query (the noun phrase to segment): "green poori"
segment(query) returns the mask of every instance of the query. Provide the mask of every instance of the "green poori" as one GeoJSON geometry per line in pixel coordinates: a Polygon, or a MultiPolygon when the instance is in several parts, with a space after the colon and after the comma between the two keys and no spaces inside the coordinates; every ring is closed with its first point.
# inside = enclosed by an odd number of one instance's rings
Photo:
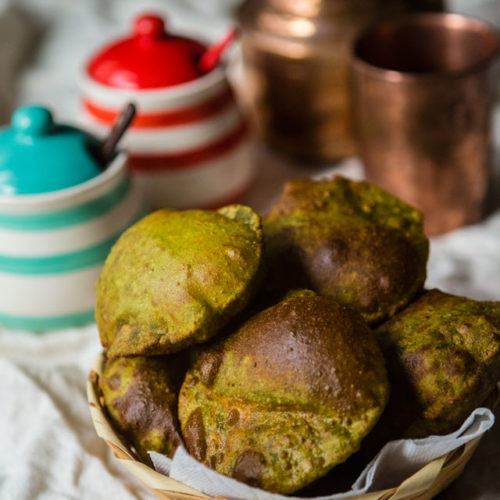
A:
{"type": "Polygon", "coordinates": [[[359,448],[362,439],[376,423],[388,398],[389,391],[383,357],[371,331],[358,313],[330,298],[304,295],[290,297],[251,318],[232,334],[216,340],[214,344],[201,350],[193,366],[188,371],[179,396],[179,416],[183,437],[190,453],[198,460],[225,475],[272,492],[291,493],[316,480],[359,448]]]}
{"type": "Polygon", "coordinates": [[[152,213],[134,225],[123,234],[110,252],[96,287],[96,320],[103,346],[108,349],[108,357],[143,355],[159,355],[172,353],[194,344],[203,342],[218,333],[230,319],[244,308],[256,293],[261,276],[262,254],[262,233],[260,217],[250,208],[238,204],[211,211],[196,210],[178,211],[165,209],[152,213]]]}
{"type": "Polygon", "coordinates": [[[445,434],[457,429],[474,409],[483,405],[500,378],[500,302],[483,302],[444,293],[438,290],[431,290],[389,321],[377,329],[376,335],[386,358],[393,392],[385,419],[385,427],[392,432],[391,438],[408,437],[422,437],[432,434],[445,434]]]}
{"type": "Polygon", "coordinates": [[[378,323],[391,316],[404,306],[421,290],[425,280],[428,254],[428,241],[423,232],[422,216],[419,211],[379,188],[366,182],[358,182],[339,177],[330,180],[316,181],[305,179],[295,179],[287,183],[280,198],[264,221],[265,254],[269,272],[268,287],[272,292],[279,293],[291,288],[310,288],[322,295],[329,296],[357,308],[369,323],[378,323]]]}
{"type": "Polygon", "coordinates": [[[99,383],[106,409],[114,426],[135,449],[138,455],[143,461],[150,462],[147,452],[154,451],[172,457],[177,447],[183,443],[177,415],[177,398],[185,369],[182,357],[163,356],[154,358],[136,357],[124,357],[107,360],[99,383]]]}

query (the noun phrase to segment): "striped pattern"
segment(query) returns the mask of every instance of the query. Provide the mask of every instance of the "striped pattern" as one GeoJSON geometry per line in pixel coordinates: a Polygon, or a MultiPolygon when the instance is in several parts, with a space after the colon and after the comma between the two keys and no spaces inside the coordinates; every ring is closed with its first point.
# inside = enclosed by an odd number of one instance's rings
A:
{"type": "Polygon", "coordinates": [[[143,192],[147,192],[148,202],[152,207],[161,207],[167,199],[170,205],[180,209],[195,208],[215,208],[236,201],[252,183],[254,176],[253,165],[247,160],[250,155],[249,144],[245,141],[225,154],[194,166],[182,169],[170,169],[168,174],[161,170],[155,168],[150,170],[140,168],[136,169],[135,164],[132,165],[136,183],[143,192]]]}
{"type": "MultiPolygon", "coordinates": [[[[197,122],[205,119],[218,113],[229,106],[233,102],[234,96],[229,88],[224,88],[220,94],[208,100],[197,105],[177,110],[166,110],[162,112],[146,112],[139,115],[134,119],[134,128],[152,128],[173,126],[197,122]]],[[[100,106],[87,99],[83,101],[83,106],[86,112],[105,125],[109,125],[115,123],[119,115],[116,110],[109,109],[100,106]]]]}
{"type": "Polygon", "coordinates": [[[71,327],[83,326],[93,321],[94,317],[94,308],[83,312],[66,315],[50,317],[49,316],[29,317],[0,314],[0,323],[10,328],[34,331],[43,331],[61,329],[71,327]]]}
{"type": "Polygon", "coordinates": [[[80,224],[76,219],[72,225],[67,224],[54,228],[45,226],[44,230],[35,226],[32,231],[31,225],[26,225],[24,229],[5,229],[0,226],[0,257],[30,257],[43,258],[58,254],[72,253],[88,247],[92,247],[120,233],[132,220],[136,219],[141,207],[136,190],[129,187],[128,191],[124,193],[122,198],[118,203],[108,207],[107,211],[96,213],[94,218],[81,218],[80,224]]]}
{"type": "Polygon", "coordinates": [[[96,265],[65,273],[43,274],[25,274],[19,275],[11,273],[0,272],[0,316],[29,319],[46,317],[51,318],[83,313],[93,309],[95,300],[94,287],[102,269],[102,261],[96,265]]]}
{"type": "Polygon", "coordinates": [[[62,254],[58,254],[46,257],[18,257],[4,256],[0,255],[0,272],[14,274],[31,275],[65,273],[96,265],[103,262],[106,258],[112,246],[116,241],[118,234],[111,238],[93,246],[84,248],[76,251],[62,254]]]}
{"type": "MultiPolygon", "coordinates": [[[[99,379],[102,374],[104,363],[104,355],[100,354],[97,358],[88,379],[87,388],[87,395],[92,419],[97,435],[104,440],[112,450],[114,455],[124,466],[159,498],[170,500],[204,500],[211,497],[157,472],[150,467],[135,459],[133,453],[118,436],[107,419],[100,395],[99,386],[99,379]]],[[[428,500],[433,498],[459,476],[480,442],[482,435],[458,449],[429,463],[402,483],[398,487],[349,497],[353,500],[428,500]]],[[[498,391],[491,397],[491,405],[495,405],[498,398],[498,391]]]]}
{"type": "MultiPolygon", "coordinates": [[[[14,213],[0,210],[0,323],[16,328],[41,330],[78,325],[92,320],[94,304],[94,287],[110,249],[124,229],[142,215],[142,208],[136,190],[124,174],[126,167],[126,157],[122,154],[91,186],[95,196],[84,195],[85,203],[70,204],[72,199],[80,199],[81,191],[88,188],[82,185],[76,190],[68,189],[60,204],[67,208],[56,210],[43,210],[39,212],[14,213]],[[108,191],[102,193],[101,184],[106,184],[108,191]]],[[[47,206],[52,206],[52,196],[46,196],[47,206]]],[[[28,196],[26,204],[31,202],[28,196]]]]}
{"type": "Polygon", "coordinates": [[[101,216],[112,209],[123,200],[130,190],[130,181],[125,175],[111,191],[91,201],[70,208],[42,213],[18,214],[0,213],[0,229],[8,229],[22,231],[41,231],[66,227],[86,222],[97,217],[101,216]]]}
{"type": "Polygon", "coordinates": [[[142,172],[182,170],[193,167],[197,167],[204,163],[221,157],[234,150],[243,143],[246,135],[246,127],[241,123],[237,127],[221,139],[200,147],[194,147],[186,151],[176,152],[174,151],[156,155],[144,155],[139,152],[132,155],[129,164],[132,172],[142,172]]]}
{"type": "Polygon", "coordinates": [[[178,110],[186,108],[195,107],[220,95],[227,84],[223,69],[217,68],[202,77],[184,84],[166,88],[156,89],[149,89],[138,91],[130,89],[117,89],[99,83],[88,76],[85,71],[80,76],[80,86],[83,92],[83,98],[102,108],[112,110],[120,110],[129,102],[134,102],[142,113],[154,113],[178,110]]]}
{"type": "Polygon", "coordinates": [[[87,77],[83,78],[83,108],[88,126],[98,135],[104,135],[114,121],[125,98],[137,102],[138,114],[124,139],[124,144],[131,153],[130,169],[136,179],[150,208],[170,207],[185,208],[208,206],[220,206],[224,200],[234,198],[250,185],[249,177],[253,175],[248,147],[247,131],[223,72],[217,69],[200,79],[170,88],[137,91],[111,88],[98,84],[87,77]],[[227,163],[230,156],[238,159],[231,166],[230,182],[226,182],[227,163]]]}

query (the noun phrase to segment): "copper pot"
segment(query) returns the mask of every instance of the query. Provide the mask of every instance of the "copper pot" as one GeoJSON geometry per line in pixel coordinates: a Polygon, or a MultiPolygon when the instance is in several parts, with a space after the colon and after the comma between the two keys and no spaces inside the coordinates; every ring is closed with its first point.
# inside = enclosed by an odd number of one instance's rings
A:
{"type": "Polygon", "coordinates": [[[368,31],[355,45],[355,101],[361,153],[368,179],[424,211],[426,233],[432,235],[439,234],[463,225],[479,221],[483,217],[491,170],[491,126],[493,91],[491,67],[500,47],[500,39],[495,30],[480,21],[455,14],[415,14],[405,19],[386,22],[368,31]]]}
{"type": "Polygon", "coordinates": [[[242,44],[245,75],[245,90],[252,118],[260,137],[273,147],[297,159],[312,162],[331,162],[356,153],[356,147],[353,132],[353,120],[351,94],[351,46],[360,31],[376,21],[396,16],[416,7],[416,2],[432,3],[435,9],[440,6],[442,0],[247,0],[239,10],[238,16],[242,31],[242,44]]]}

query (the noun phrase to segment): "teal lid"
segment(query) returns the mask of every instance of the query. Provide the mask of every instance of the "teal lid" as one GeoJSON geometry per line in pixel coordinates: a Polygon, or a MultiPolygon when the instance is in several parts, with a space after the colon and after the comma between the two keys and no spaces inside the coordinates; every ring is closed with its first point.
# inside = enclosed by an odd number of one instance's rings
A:
{"type": "Polygon", "coordinates": [[[16,110],[12,116],[11,127],[0,131],[0,195],[40,194],[75,186],[97,176],[102,171],[92,153],[100,147],[98,140],[78,129],[67,125],[54,123],[51,112],[46,107],[36,106],[24,106],[16,110]]]}

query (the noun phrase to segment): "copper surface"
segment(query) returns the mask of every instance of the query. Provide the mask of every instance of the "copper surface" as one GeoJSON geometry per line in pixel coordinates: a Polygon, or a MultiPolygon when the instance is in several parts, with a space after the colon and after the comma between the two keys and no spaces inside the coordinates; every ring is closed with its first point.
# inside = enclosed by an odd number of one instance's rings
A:
{"type": "Polygon", "coordinates": [[[498,54],[500,46],[499,36],[491,27],[477,20],[454,14],[416,14],[401,20],[383,23],[365,33],[357,42],[354,49],[354,82],[356,118],[360,150],[368,179],[424,211],[426,232],[430,235],[440,234],[463,225],[479,221],[484,215],[485,203],[491,175],[491,121],[493,97],[492,63],[498,54]]]}
{"type": "Polygon", "coordinates": [[[352,101],[352,76],[351,55],[352,43],[361,31],[376,21],[393,17],[415,8],[423,7],[442,8],[442,0],[247,0],[240,9],[238,15],[240,25],[245,75],[245,87],[253,121],[261,138],[272,146],[296,159],[315,163],[335,161],[355,153],[352,101]]]}

